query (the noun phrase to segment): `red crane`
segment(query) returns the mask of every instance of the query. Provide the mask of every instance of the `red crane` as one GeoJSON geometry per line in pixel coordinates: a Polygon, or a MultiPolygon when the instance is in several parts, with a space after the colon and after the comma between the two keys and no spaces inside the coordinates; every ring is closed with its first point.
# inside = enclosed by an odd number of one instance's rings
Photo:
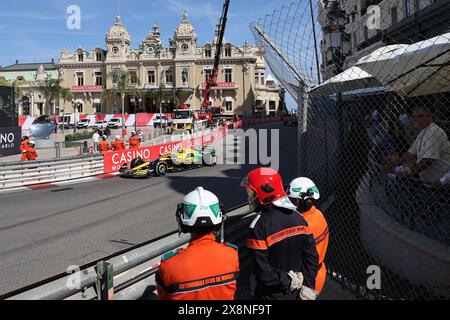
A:
{"type": "MultiPolygon", "coordinates": [[[[220,60],[222,52],[223,42],[227,21],[228,10],[230,4],[230,0],[225,0],[223,8],[222,16],[220,20],[218,33],[219,35],[218,41],[216,45],[216,49],[214,62],[214,66],[212,72],[212,76],[208,79],[206,83],[206,87],[203,96],[203,100],[199,117],[203,118],[206,117],[201,115],[210,114],[206,116],[212,118],[211,108],[209,98],[210,100],[210,94],[211,88],[217,86],[217,79],[220,60]]],[[[222,112],[222,108],[220,108],[219,114],[223,113],[222,112]]]]}

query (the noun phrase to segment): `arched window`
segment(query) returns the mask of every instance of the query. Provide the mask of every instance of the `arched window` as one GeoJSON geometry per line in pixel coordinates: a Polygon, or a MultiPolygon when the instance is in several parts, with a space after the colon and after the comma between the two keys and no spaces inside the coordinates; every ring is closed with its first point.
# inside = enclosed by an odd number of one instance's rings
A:
{"type": "Polygon", "coordinates": [[[210,45],[208,44],[206,45],[205,46],[205,57],[207,58],[211,58],[212,56],[212,50],[210,45]]]}
{"type": "Polygon", "coordinates": [[[101,50],[97,50],[96,53],[96,61],[101,62],[103,59],[103,55],[101,50]]]}
{"type": "Polygon", "coordinates": [[[226,44],[224,50],[224,56],[227,57],[231,57],[232,53],[231,45],[230,44],[226,44]]]}
{"type": "Polygon", "coordinates": [[[84,53],[80,48],[77,52],[77,61],[79,62],[83,62],[84,60],[84,53]]]}
{"type": "Polygon", "coordinates": [[[25,96],[22,99],[22,115],[25,116],[29,116],[30,114],[30,101],[29,97],[25,96]]]}

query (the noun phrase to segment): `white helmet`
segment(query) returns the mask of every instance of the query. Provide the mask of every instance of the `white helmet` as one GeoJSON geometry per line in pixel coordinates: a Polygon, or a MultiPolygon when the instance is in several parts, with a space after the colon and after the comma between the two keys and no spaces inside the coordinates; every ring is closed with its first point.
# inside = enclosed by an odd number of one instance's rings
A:
{"type": "Polygon", "coordinates": [[[121,138],[122,137],[118,135],[114,138],[116,138],[116,140],[120,140],[121,138]]]}
{"type": "Polygon", "coordinates": [[[137,132],[133,131],[131,133],[132,136],[136,135],[136,133],[137,132]]]}
{"type": "Polygon", "coordinates": [[[28,145],[34,147],[35,146],[35,142],[31,140],[28,142],[28,145]]]}
{"type": "Polygon", "coordinates": [[[320,199],[320,194],[318,188],[312,180],[308,178],[301,177],[296,179],[291,182],[288,188],[287,193],[288,197],[297,199],[312,198],[316,200],[320,199]]]}
{"type": "Polygon", "coordinates": [[[222,211],[217,196],[211,192],[203,189],[202,187],[198,187],[196,190],[186,195],[183,201],[183,204],[179,205],[177,215],[181,221],[179,221],[183,226],[192,227],[211,227],[220,225],[222,222],[222,211]]]}

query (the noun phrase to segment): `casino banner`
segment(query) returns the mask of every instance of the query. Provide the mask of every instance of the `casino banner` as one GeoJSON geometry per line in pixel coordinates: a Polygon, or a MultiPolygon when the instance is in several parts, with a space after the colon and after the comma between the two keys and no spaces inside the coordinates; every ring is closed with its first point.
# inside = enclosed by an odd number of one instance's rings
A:
{"type": "Polygon", "coordinates": [[[0,128],[0,155],[3,156],[17,155],[21,153],[20,150],[20,146],[22,135],[22,131],[20,127],[7,127],[5,128],[0,128]]]}
{"type": "Polygon", "coordinates": [[[165,154],[176,150],[181,147],[186,148],[199,148],[210,145],[224,137],[228,132],[227,128],[222,128],[199,137],[188,139],[152,146],[145,147],[137,149],[129,149],[124,151],[112,152],[107,152],[103,153],[104,157],[104,174],[118,172],[120,168],[123,164],[129,164],[134,159],[140,157],[145,161],[153,161],[165,154]]]}

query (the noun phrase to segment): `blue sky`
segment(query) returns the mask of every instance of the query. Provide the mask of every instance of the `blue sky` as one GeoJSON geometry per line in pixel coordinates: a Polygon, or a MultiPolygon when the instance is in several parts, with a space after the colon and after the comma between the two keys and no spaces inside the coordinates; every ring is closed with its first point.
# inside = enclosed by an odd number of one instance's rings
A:
{"type": "MultiPolygon", "coordinates": [[[[114,22],[118,9],[118,0],[57,0],[9,1],[6,7],[5,2],[0,13],[0,66],[7,66],[15,63],[16,59],[23,63],[58,61],[62,49],[74,50],[81,46],[87,50],[92,50],[98,46],[105,48],[105,35],[109,28],[114,22]],[[81,30],[70,30],[65,26],[68,17],[67,8],[72,5],[78,5],[81,10],[81,30]]],[[[190,21],[196,30],[199,40],[199,45],[212,41],[216,24],[221,16],[224,0],[120,0],[120,13],[123,23],[130,33],[133,47],[137,48],[140,43],[150,31],[153,24],[159,24],[161,31],[161,39],[167,47],[168,39],[172,37],[175,29],[181,21],[184,10],[188,11],[190,21]]],[[[231,0],[228,23],[225,38],[236,45],[242,45],[246,41],[254,45],[254,39],[249,27],[250,23],[293,1],[291,0],[274,1],[266,0],[231,0]]]]}
{"type": "MultiPolygon", "coordinates": [[[[0,65],[5,66],[13,64],[17,58],[22,62],[38,62],[49,61],[53,58],[58,59],[61,49],[75,50],[79,46],[90,51],[99,45],[105,47],[104,39],[107,31],[114,21],[117,11],[117,0],[37,0],[35,1],[9,1],[7,6],[3,5],[0,15],[0,48],[2,53],[0,57],[0,65]],[[69,30],[66,26],[67,15],[66,10],[71,5],[78,5],[81,10],[81,30],[69,30]]],[[[181,22],[183,11],[186,9],[199,37],[199,45],[212,40],[214,32],[214,27],[221,15],[223,0],[120,0],[120,14],[124,23],[131,35],[133,47],[137,46],[151,30],[151,26],[155,23],[160,25],[162,40],[167,46],[169,36],[171,38],[176,27],[181,22]]],[[[249,23],[280,8],[284,2],[280,1],[254,0],[232,0],[229,15],[229,22],[225,38],[238,46],[246,42],[255,43],[249,28],[249,23]]]]}

